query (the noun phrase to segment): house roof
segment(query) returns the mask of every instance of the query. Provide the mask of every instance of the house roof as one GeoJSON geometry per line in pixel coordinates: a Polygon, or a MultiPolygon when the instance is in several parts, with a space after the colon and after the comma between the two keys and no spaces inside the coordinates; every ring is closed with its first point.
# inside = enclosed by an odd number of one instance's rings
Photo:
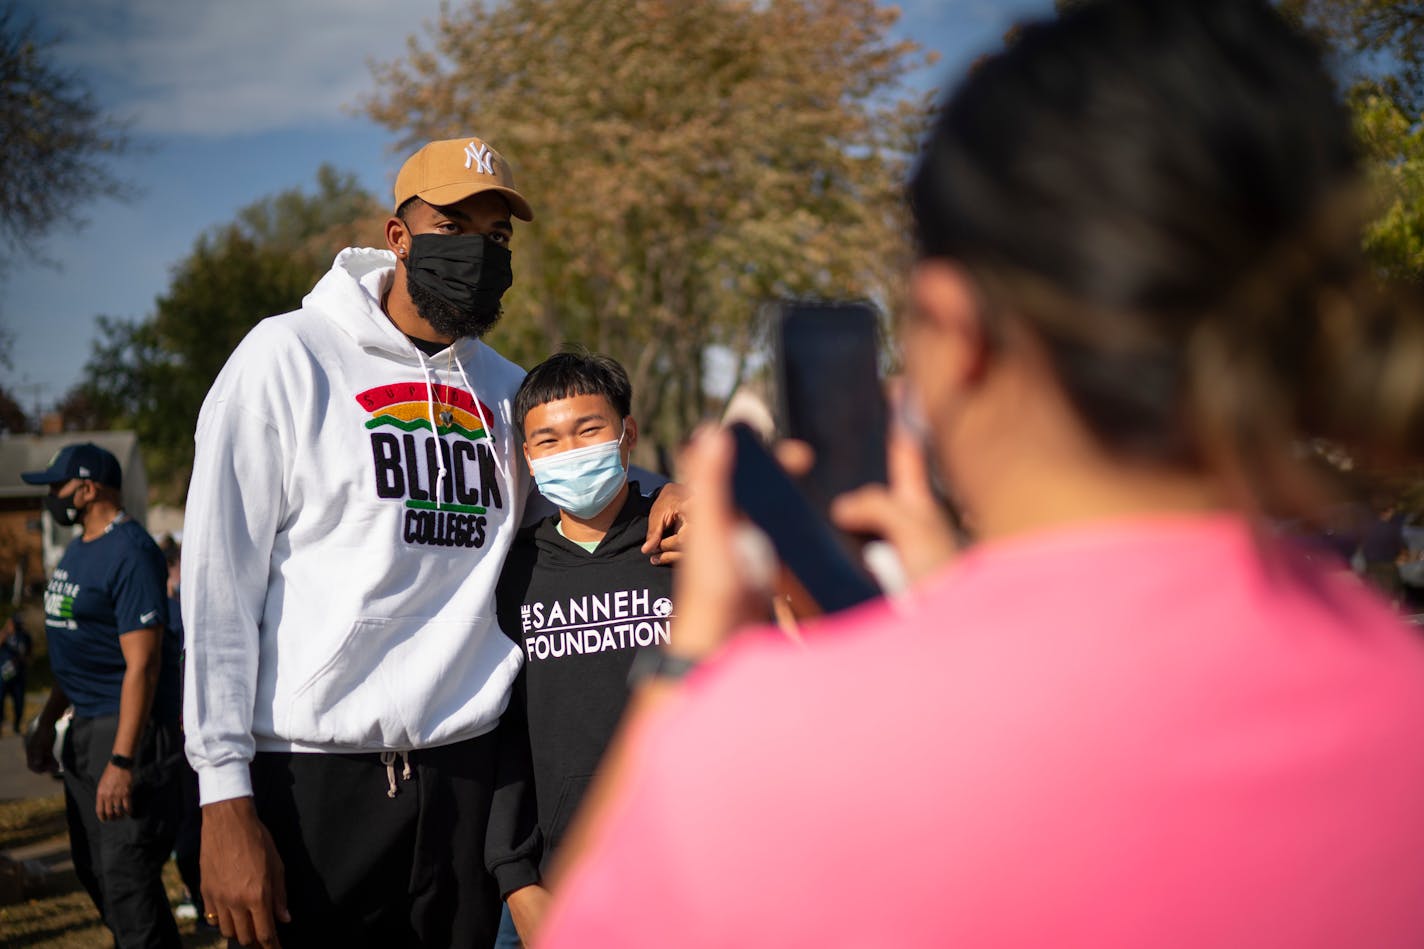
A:
{"type": "Polygon", "coordinates": [[[46,469],[57,451],[66,445],[85,442],[92,442],[113,453],[118,459],[123,470],[126,488],[130,479],[130,471],[138,482],[146,480],[139,452],[137,436],[133,431],[93,431],[89,432],[68,432],[52,435],[8,434],[0,437],[0,498],[25,497],[39,497],[48,493],[48,485],[28,485],[19,479],[22,472],[46,469]]]}

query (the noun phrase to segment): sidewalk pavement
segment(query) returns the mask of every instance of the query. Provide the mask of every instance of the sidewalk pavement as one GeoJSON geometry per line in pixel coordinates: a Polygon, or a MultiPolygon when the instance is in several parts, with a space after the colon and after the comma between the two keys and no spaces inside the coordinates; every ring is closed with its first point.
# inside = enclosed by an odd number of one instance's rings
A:
{"type": "Polygon", "coordinates": [[[24,745],[21,737],[12,732],[6,724],[0,737],[0,801],[12,801],[52,796],[63,791],[62,781],[51,775],[36,775],[26,767],[24,745]]]}
{"type": "MultiPolygon", "coordinates": [[[[75,883],[67,833],[0,851],[0,906],[70,887],[75,883]]],[[[62,781],[54,776],[33,774],[26,768],[23,740],[6,727],[0,737],[0,801],[15,801],[54,796],[63,793],[62,781]]]]}

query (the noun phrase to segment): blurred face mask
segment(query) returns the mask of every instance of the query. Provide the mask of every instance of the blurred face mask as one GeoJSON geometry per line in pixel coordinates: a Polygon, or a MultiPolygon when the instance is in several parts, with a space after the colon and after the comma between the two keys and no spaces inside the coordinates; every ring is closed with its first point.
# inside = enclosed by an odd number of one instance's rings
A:
{"type": "Polygon", "coordinates": [[[61,526],[72,526],[80,521],[83,512],[74,503],[74,494],[64,497],[51,493],[42,498],[44,506],[51,516],[55,523],[61,526]]]}
{"type": "Polygon", "coordinates": [[[539,491],[553,504],[574,516],[583,519],[594,517],[605,509],[626,482],[627,472],[621,458],[622,432],[617,439],[530,460],[530,468],[539,491]]]}

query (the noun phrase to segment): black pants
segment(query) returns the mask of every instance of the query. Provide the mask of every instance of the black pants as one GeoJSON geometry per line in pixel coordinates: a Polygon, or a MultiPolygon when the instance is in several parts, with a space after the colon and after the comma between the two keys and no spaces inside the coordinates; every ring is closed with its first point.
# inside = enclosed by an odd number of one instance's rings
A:
{"type": "Polygon", "coordinates": [[[178,765],[180,792],[180,817],[173,848],[173,856],[181,878],[200,919],[205,911],[201,893],[200,858],[201,828],[201,809],[199,805],[199,787],[196,773],[185,758],[178,765]]]}
{"type": "Polygon", "coordinates": [[[182,751],[176,723],[149,722],[136,750],[131,815],[101,823],[95,811],[98,781],[110,760],[118,716],[91,718],[74,717],[68,730],[62,755],[71,851],[75,870],[119,947],[179,947],[181,943],[160,875],[172,846],[179,816],[177,769],[182,751]]]}
{"type": "Polygon", "coordinates": [[[403,778],[404,761],[397,757],[393,764],[397,794],[389,797],[388,770],[378,754],[257,753],[251,768],[257,814],[271,833],[284,864],[291,924],[277,926],[284,949],[308,947],[488,947],[497,933],[501,904],[497,885],[484,869],[484,836],[494,778],[495,735],[490,734],[451,745],[409,752],[410,778],[403,778]]]}

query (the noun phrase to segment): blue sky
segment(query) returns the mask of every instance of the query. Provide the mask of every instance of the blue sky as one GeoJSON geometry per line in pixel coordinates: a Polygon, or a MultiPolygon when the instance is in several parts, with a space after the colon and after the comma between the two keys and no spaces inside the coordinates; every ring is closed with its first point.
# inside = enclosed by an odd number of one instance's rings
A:
{"type": "MultiPolygon", "coordinates": [[[[353,105],[374,87],[367,63],[400,57],[407,35],[424,35],[424,24],[438,16],[438,0],[18,0],[19,14],[36,22],[40,35],[60,40],[52,52],[58,64],[85,79],[108,110],[131,121],[135,152],[113,164],[113,172],[139,189],[131,202],[98,201],[84,209],[85,228],[63,227],[33,246],[15,248],[4,282],[0,321],[15,336],[10,368],[0,367],[0,380],[28,409],[51,405],[78,382],[94,338],[96,317],[144,318],[167,287],[171,269],[187,254],[200,233],[231,220],[239,208],[286,188],[312,188],[317,167],[325,162],[355,174],[376,195],[387,192],[402,157],[391,152],[394,135],[355,114],[353,105]]],[[[1012,22],[1051,11],[1052,0],[906,0],[896,33],[940,54],[940,61],[916,81],[937,89],[997,42],[1012,22]]]]}

